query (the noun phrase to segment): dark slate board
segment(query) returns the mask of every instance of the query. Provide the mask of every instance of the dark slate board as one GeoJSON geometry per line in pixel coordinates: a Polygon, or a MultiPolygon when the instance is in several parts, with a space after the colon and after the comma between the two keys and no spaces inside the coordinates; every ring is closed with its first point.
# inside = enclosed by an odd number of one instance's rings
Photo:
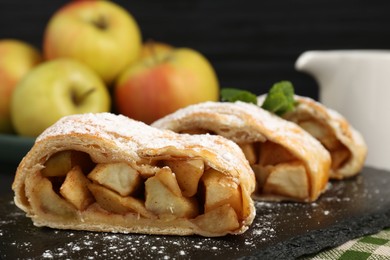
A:
{"type": "Polygon", "coordinates": [[[119,258],[138,259],[224,259],[251,258],[272,259],[291,259],[307,254],[316,252],[327,247],[333,247],[356,237],[376,232],[390,225],[390,172],[369,168],[365,168],[358,177],[340,182],[333,182],[328,190],[317,202],[309,204],[256,202],[257,215],[250,229],[242,235],[217,238],[207,238],[195,236],[186,237],[104,233],[77,231],[66,231],[35,227],[13,203],[11,194],[0,199],[0,259],[28,258],[51,259],[115,259],[119,258]]]}

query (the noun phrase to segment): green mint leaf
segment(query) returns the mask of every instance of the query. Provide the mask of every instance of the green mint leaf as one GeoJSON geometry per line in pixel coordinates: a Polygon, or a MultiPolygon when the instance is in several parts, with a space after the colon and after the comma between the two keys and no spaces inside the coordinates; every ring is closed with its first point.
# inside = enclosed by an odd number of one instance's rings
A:
{"type": "Polygon", "coordinates": [[[265,100],[261,107],[280,116],[287,112],[293,111],[295,107],[294,93],[294,89],[292,83],[288,81],[282,81],[277,83],[276,83],[271,87],[265,100]]]}
{"type": "Polygon", "coordinates": [[[249,103],[257,104],[257,96],[249,91],[231,88],[222,88],[220,92],[221,96],[221,100],[224,101],[230,102],[241,101],[249,103]]]}

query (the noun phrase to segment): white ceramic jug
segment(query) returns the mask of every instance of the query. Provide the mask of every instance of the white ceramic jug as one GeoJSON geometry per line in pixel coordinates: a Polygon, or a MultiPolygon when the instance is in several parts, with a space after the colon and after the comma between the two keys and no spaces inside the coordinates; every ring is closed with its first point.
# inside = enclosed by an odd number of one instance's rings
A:
{"type": "Polygon", "coordinates": [[[302,54],[297,60],[295,65],[297,70],[305,72],[313,76],[319,85],[320,91],[320,101],[327,106],[341,113],[357,130],[361,132],[367,143],[368,147],[368,153],[366,165],[378,168],[390,170],[390,51],[380,50],[334,50],[332,51],[308,51],[302,54]]]}

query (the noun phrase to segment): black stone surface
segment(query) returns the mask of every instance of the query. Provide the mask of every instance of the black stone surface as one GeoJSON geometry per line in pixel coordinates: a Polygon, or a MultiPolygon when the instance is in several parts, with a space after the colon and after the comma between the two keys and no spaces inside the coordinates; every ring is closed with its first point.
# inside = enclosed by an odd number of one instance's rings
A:
{"type": "Polygon", "coordinates": [[[129,234],[100,233],[83,231],[59,230],[34,227],[30,219],[12,203],[12,193],[0,198],[0,259],[7,259],[116,259],[120,258],[133,259],[235,259],[239,258],[248,259],[293,259],[305,255],[317,252],[325,248],[339,245],[351,239],[364,235],[374,233],[390,225],[390,172],[371,168],[364,168],[361,174],[357,177],[349,180],[332,182],[328,190],[317,202],[308,204],[298,203],[280,203],[256,202],[257,215],[254,222],[248,231],[242,235],[217,238],[207,238],[196,236],[184,237],[129,234]]]}

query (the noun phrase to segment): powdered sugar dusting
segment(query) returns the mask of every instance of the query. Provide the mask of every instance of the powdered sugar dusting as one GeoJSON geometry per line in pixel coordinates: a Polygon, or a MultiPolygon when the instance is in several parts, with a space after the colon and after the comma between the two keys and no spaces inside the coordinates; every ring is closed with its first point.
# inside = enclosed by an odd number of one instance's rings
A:
{"type": "MultiPolygon", "coordinates": [[[[305,224],[309,220],[313,220],[320,226],[326,217],[334,213],[332,210],[323,207],[322,201],[309,204],[301,203],[281,203],[256,201],[255,206],[257,215],[255,220],[248,231],[243,236],[228,236],[220,238],[207,238],[194,236],[186,237],[141,235],[137,234],[123,234],[52,230],[52,237],[59,237],[56,247],[43,250],[39,258],[44,259],[73,258],[81,255],[85,259],[117,259],[125,256],[132,259],[149,259],[153,258],[164,259],[197,259],[206,253],[210,257],[216,257],[228,250],[233,255],[243,250],[256,251],[260,245],[271,245],[280,240],[280,236],[292,228],[297,234],[311,231],[305,224]],[[305,212],[306,220],[302,218],[302,212],[305,212]]],[[[327,203],[346,203],[346,198],[338,200],[339,195],[344,189],[337,184],[333,189],[335,195],[322,199],[327,203]]],[[[28,252],[33,250],[33,243],[29,241],[19,242],[14,241],[11,245],[28,252]]]]}
{"type": "MultiPolygon", "coordinates": [[[[61,259],[78,258],[82,256],[83,259],[116,259],[125,257],[131,259],[197,259],[204,258],[205,254],[211,258],[216,257],[228,251],[233,255],[240,252],[244,249],[249,252],[258,250],[259,245],[271,245],[278,241],[284,226],[289,227],[291,222],[298,223],[303,220],[298,218],[297,212],[304,210],[307,212],[307,219],[321,215],[328,216],[331,212],[328,210],[324,210],[316,203],[309,204],[293,203],[255,202],[257,214],[255,221],[247,232],[242,236],[230,236],[219,238],[208,238],[193,236],[189,237],[159,236],[132,234],[98,233],[94,232],[70,231],[53,230],[51,237],[57,237],[56,246],[42,249],[42,253],[36,257],[43,259],[61,259]]],[[[34,250],[34,243],[30,241],[23,242],[15,241],[10,244],[18,249],[28,253],[34,250]]],[[[307,232],[308,230],[298,225],[296,229],[302,229],[302,232],[307,232]]],[[[37,231],[41,231],[35,227],[31,227],[37,231]]],[[[321,219],[318,219],[318,224],[320,224],[321,219]]]]}
{"type": "MultiPolygon", "coordinates": [[[[219,255],[227,250],[232,251],[239,252],[244,245],[248,249],[255,250],[259,241],[272,241],[276,234],[273,217],[270,213],[259,217],[259,220],[247,231],[245,237],[235,236],[229,236],[221,238],[209,238],[193,236],[187,237],[163,236],[157,236],[134,234],[126,234],[104,233],[76,231],[49,230],[52,237],[57,239],[55,246],[47,246],[43,248],[41,254],[36,256],[40,259],[66,259],[77,258],[81,255],[83,259],[116,259],[123,258],[124,254],[129,259],[199,259],[196,255],[203,255],[205,251],[211,257],[219,255]]],[[[26,253],[34,251],[34,242],[28,241],[25,242],[15,241],[10,245],[26,253]]],[[[35,227],[30,227],[37,232],[43,231],[35,227]]]]}
{"type": "Polygon", "coordinates": [[[176,121],[179,122],[184,118],[190,117],[194,115],[191,120],[198,121],[204,120],[201,115],[214,114],[216,113],[222,116],[223,120],[214,123],[223,124],[230,128],[242,128],[254,123],[257,127],[252,134],[266,135],[266,138],[275,141],[279,139],[287,140],[291,139],[295,142],[307,144],[314,152],[318,147],[319,143],[313,138],[295,124],[285,120],[255,105],[238,101],[234,103],[224,102],[206,102],[193,105],[181,109],[172,114],[161,119],[152,124],[154,126],[160,128],[166,128],[174,130],[174,125],[170,126],[171,123],[176,121]]]}
{"type": "MultiPolygon", "coordinates": [[[[179,135],[173,132],[161,130],[131,119],[121,115],[116,115],[109,113],[100,113],[98,114],[89,114],[66,116],[45,131],[37,138],[37,142],[41,141],[47,138],[70,134],[76,134],[81,135],[86,134],[109,140],[114,143],[116,147],[127,152],[137,158],[141,149],[144,153],[150,150],[162,149],[172,147],[178,150],[184,150],[189,147],[200,157],[202,151],[207,151],[215,155],[218,163],[228,168],[226,170],[234,170],[241,165],[245,165],[245,158],[241,151],[237,145],[218,136],[204,135],[179,135]],[[228,151],[235,154],[231,156],[228,151]]],[[[250,171],[248,167],[245,169],[250,171]]]]}
{"type": "Polygon", "coordinates": [[[164,129],[169,129],[175,131],[179,131],[187,125],[192,125],[195,127],[209,126],[210,130],[227,129],[231,130],[216,133],[236,141],[234,136],[229,136],[229,132],[233,133],[236,131],[244,132],[250,141],[263,141],[268,140],[280,144],[288,149],[299,158],[306,162],[313,173],[321,172],[324,166],[331,161],[329,154],[320,142],[294,123],[285,120],[263,109],[256,105],[238,101],[234,103],[224,102],[206,102],[193,105],[187,107],[179,110],[159,120],[152,124],[153,126],[164,129]]]}

